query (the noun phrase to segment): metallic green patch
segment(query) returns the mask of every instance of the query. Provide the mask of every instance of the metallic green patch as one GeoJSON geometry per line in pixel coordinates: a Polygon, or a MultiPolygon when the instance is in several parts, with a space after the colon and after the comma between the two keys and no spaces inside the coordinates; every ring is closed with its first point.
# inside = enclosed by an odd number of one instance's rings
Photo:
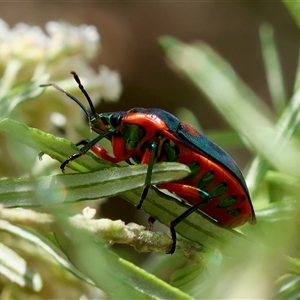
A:
{"type": "Polygon", "coordinates": [[[145,135],[145,129],[142,127],[138,125],[132,124],[124,124],[123,129],[123,136],[125,143],[127,149],[132,149],[136,148],[145,135]]]}
{"type": "Polygon", "coordinates": [[[215,177],[215,175],[213,171],[208,171],[201,179],[199,183],[197,185],[198,188],[201,189],[202,189],[206,187],[214,181],[215,177]]]}
{"type": "Polygon", "coordinates": [[[234,209],[230,210],[227,210],[227,214],[231,216],[238,216],[241,212],[241,210],[239,209],[234,209]]]}
{"type": "Polygon", "coordinates": [[[191,171],[191,172],[188,176],[184,178],[184,180],[188,180],[192,178],[199,172],[200,166],[198,162],[194,162],[190,164],[189,167],[191,171]]]}
{"type": "Polygon", "coordinates": [[[217,205],[218,207],[222,208],[226,208],[232,206],[234,206],[237,202],[237,200],[235,196],[232,196],[225,198],[219,201],[217,205]]]}
{"type": "Polygon", "coordinates": [[[179,152],[179,148],[176,146],[174,142],[170,140],[170,141],[164,143],[163,148],[163,150],[165,154],[166,155],[169,162],[176,162],[178,159],[179,152]]]}
{"type": "Polygon", "coordinates": [[[227,192],[228,188],[227,184],[224,182],[222,182],[220,183],[215,186],[209,191],[212,198],[218,197],[222,195],[227,192]]]}

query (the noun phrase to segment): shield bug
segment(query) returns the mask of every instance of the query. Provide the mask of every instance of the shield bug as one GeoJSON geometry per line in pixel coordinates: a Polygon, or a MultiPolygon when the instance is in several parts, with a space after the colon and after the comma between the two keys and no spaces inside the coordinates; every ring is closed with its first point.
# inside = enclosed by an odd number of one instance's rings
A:
{"type": "MultiPolygon", "coordinates": [[[[174,253],[176,246],[176,234],[175,227],[183,220],[196,210],[200,210],[223,226],[233,228],[248,222],[255,225],[256,220],[249,193],[243,175],[234,160],[225,151],[187,123],[181,122],[173,115],[161,109],[155,108],[135,108],[125,111],[102,113],[97,113],[89,96],[76,73],[72,72],[77,84],[89,103],[90,111],[76,98],[54,83],[50,83],[42,86],[52,86],[64,93],[79,105],[88,117],[90,128],[99,135],[94,139],[81,141],[76,145],[84,145],[81,149],[62,163],[60,168],[63,172],[68,163],[83,155],[90,150],[103,159],[115,163],[123,161],[130,163],[144,164],[148,165],[144,188],[137,208],[141,209],[151,184],[151,177],[153,166],[156,162],[178,162],[186,165],[190,168],[191,172],[187,177],[177,181],[158,185],[158,188],[166,189],[178,196],[191,206],[186,211],[170,223],[171,236],[173,241],[168,253],[174,253]],[[113,155],[109,154],[107,150],[97,143],[104,138],[108,139],[112,143],[113,155]]],[[[155,218],[150,218],[150,222],[154,222],[155,218]]]]}

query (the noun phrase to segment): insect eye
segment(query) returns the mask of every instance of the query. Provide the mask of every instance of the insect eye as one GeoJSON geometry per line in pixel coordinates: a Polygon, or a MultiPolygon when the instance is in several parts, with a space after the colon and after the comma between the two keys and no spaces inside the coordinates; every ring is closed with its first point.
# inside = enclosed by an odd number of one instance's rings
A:
{"type": "Polygon", "coordinates": [[[122,117],[118,114],[113,114],[112,116],[111,114],[110,121],[111,126],[115,128],[116,127],[120,124],[122,117]]]}

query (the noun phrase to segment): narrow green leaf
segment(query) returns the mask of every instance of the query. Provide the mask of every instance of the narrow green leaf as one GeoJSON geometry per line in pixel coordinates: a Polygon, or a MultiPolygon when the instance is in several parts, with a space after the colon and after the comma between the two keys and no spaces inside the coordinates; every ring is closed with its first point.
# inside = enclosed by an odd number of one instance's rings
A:
{"type": "Polygon", "coordinates": [[[291,202],[285,202],[281,203],[279,202],[275,202],[277,203],[272,203],[268,205],[268,207],[264,209],[261,209],[255,213],[258,221],[258,223],[265,222],[271,222],[269,223],[287,220],[293,220],[294,215],[293,214],[295,211],[295,203],[291,202]]]}
{"type": "MultiPolygon", "coordinates": [[[[300,118],[300,85],[296,83],[294,93],[290,102],[280,117],[275,127],[277,131],[276,140],[280,141],[283,137],[287,139],[291,139],[299,130],[300,118]]],[[[249,170],[247,178],[248,187],[253,190],[259,185],[266,174],[270,168],[270,163],[267,161],[268,160],[258,156],[253,161],[249,170]]],[[[286,160],[287,164],[292,158],[287,157],[286,160]]],[[[300,64],[297,73],[300,73],[300,64]]],[[[297,175],[296,178],[300,178],[297,175]]]]}
{"type": "Polygon", "coordinates": [[[286,257],[286,258],[288,265],[288,271],[293,274],[296,275],[300,276],[300,259],[298,258],[286,257]]]}
{"type": "Polygon", "coordinates": [[[298,194],[300,186],[300,181],[297,179],[288,175],[273,171],[268,171],[266,178],[266,180],[282,187],[289,191],[291,193],[296,193],[298,194]]]}
{"type": "MultiPolygon", "coordinates": [[[[0,180],[0,203],[6,207],[30,207],[34,206],[73,202],[96,199],[113,196],[134,189],[140,188],[144,185],[147,169],[147,165],[134,165],[136,166],[116,167],[94,172],[64,174],[40,177],[36,179],[23,178],[13,179],[12,178],[0,180]],[[45,194],[49,195],[45,203],[45,194]]],[[[152,183],[155,184],[181,179],[189,174],[189,167],[175,163],[161,163],[155,165],[153,169],[152,183]]]]}
{"type": "Polygon", "coordinates": [[[23,228],[9,223],[4,221],[0,221],[0,230],[7,232],[25,240],[37,246],[43,250],[57,261],[57,263],[74,275],[90,284],[94,284],[90,279],[78,270],[68,261],[64,257],[61,251],[42,235],[27,228],[23,228]]]}
{"type": "Polygon", "coordinates": [[[287,274],[283,276],[276,282],[277,292],[274,296],[274,299],[281,299],[290,300],[299,299],[300,297],[300,277],[296,275],[288,274],[287,274]]]}
{"type": "Polygon", "coordinates": [[[281,114],[287,102],[286,90],[285,88],[280,60],[279,56],[275,42],[273,28],[268,24],[263,24],[260,28],[260,37],[262,48],[263,60],[265,65],[266,75],[273,105],[278,116],[281,114]]]}
{"type": "Polygon", "coordinates": [[[41,290],[42,286],[42,280],[39,274],[32,270],[25,260],[21,257],[15,252],[11,249],[4,245],[5,244],[0,243],[0,273],[6,277],[20,286],[25,287],[32,290],[37,292],[41,290]]]}
{"type": "MultiPolygon", "coordinates": [[[[22,143],[28,146],[44,153],[61,162],[65,161],[67,157],[74,153],[78,152],[78,148],[72,143],[68,140],[61,138],[55,137],[54,135],[46,133],[35,128],[32,128],[26,125],[11,119],[5,119],[0,122],[0,131],[6,134],[10,138],[17,140],[22,143]]],[[[91,170],[100,170],[114,165],[110,163],[102,160],[101,160],[91,153],[87,153],[87,154],[79,158],[67,166],[77,171],[85,172],[91,170]]]]}
{"type": "Polygon", "coordinates": [[[204,265],[203,265],[195,264],[197,265],[192,265],[184,268],[177,271],[172,274],[171,281],[172,285],[179,288],[184,291],[189,292],[195,283],[195,279],[201,274],[203,273],[204,265]]]}
{"type": "Polygon", "coordinates": [[[289,11],[291,15],[294,19],[299,29],[300,29],[300,5],[299,1],[282,0],[283,4],[285,4],[286,7],[289,11]]]}

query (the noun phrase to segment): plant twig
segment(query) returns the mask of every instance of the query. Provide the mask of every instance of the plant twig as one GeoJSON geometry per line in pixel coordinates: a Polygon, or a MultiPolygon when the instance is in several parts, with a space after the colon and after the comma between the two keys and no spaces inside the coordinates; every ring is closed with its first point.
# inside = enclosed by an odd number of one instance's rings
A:
{"type": "MultiPolygon", "coordinates": [[[[156,232],[145,230],[145,227],[134,223],[130,223],[126,225],[123,221],[119,220],[114,221],[109,219],[92,219],[94,216],[97,210],[86,207],[83,211],[83,213],[69,217],[70,224],[76,229],[85,231],[92,235],[95,240],[103,238],[112,244],[115,243],[131,245],[137,252],[167,252],[172,242],[171,238],[168,234],[160,232],[156,232]]],[[[17,209],[8,209],[0,206],[0,218],[16,225],[27,226],[43,232],[55,231],[57,224],[54,217],[49,214],[37,212],[29,209],[15,208],[17,209]]],[[[200,251],[203,251],[203,247],[191,242],[184,240],[178,240],[178,244],[176,250],[175,255],[182,257],[194,263],[198,263],[203,259],[200,251]]]]}

